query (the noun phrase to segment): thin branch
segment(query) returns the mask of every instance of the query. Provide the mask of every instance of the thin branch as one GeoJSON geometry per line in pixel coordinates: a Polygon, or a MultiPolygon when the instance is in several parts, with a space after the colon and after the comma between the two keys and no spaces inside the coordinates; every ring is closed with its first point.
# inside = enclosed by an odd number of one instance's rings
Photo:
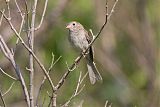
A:
{"type": "Polygon", "coordinates": [[[88,74],[88,71],[82,78],[80,82],[81,85],[82,83],[88,74]]]}
{"type": "MultiPolygon", "coordinates": [[[[68,76],[72,70],[73,69],[74,69],[83,57],[85,52],[86,55],[87,53],[87,52],[90,47],[95,41],[99,36],[103,30],[104,28],[107,24],[109,20],[113,13],[117,3],[118,3],[118,0],[115,1],[110,13],[109,15],[108,12],[108,5],[107,0],[106,1],[106,10],[105,21],[101,28],[100,29],[98,33],[95,37],[94,39],[93,37],[93,39],[86,50],[82,53],[81,54],[81,55],[77,57],[74,61],[74,62],[69,68],[66,72],[61,78],[56,86],[56,90],[54,91],[57,91],[63,84],[65,80],[68,76]]],[[[94,36],[93,34],[92,36],[94,36]]]]}
{"type": "MultiPolygon", "coordinates": [[[[1,36],[0,34],[0,47],[3,53],[8,60],[10,56],[9,55],[10,50],[9,50],[4,41],[2,37],[1,36]]],[[[11,55],[12,55],[12,54],[11,53],[11,55]]]]}
{"type": "Polygon", "coordinates": [[[15,70],[19,80],[20,80],[21,85],[23,90],[23,92],[25,96],[27,105],[30,107],[30,103],[28,91],[26,85],[26,84],[22,75],[20,69],[17,65],[14,59],[14,55],[12,53],[3,39],[1,35],[0,36],[0,47],[5,56],[11,63],[14,69],[15,70]]]}
{"type": "MultiPolygon", "coordinates": [[[[75,97],[80,94],[83,90],[85,86],[85,83],[74,96],[75,97]]],[[[73,99],[73,98],[72,97],[72,99],[73,99]]]]}
{"type": "MultiPolygon", "coordinates": [[[[25,19],[25,15],[22,15],[22,18],[20,27],[19,32],[19,36],[21,34],[22,28],[25,20],[23,19],[25,19]]],[[[13,53],[15,54],[16,48],[19,42],[19,38],[17,38],[16,43],[16,45],[13,53]]]]}
{"type": "Polygon", "coordinates": [[[27,0],[23,0],[25,1],[25,13],[27,17],[26,18],[26,33],[28,38],[30,33],[30,29],[29,22],[30,24],[29,15],[29,11],[28,7],[27,0]]]}
{"type": "Polygon", "coordinates": [[[18,37],[24,47],[26,48],[26,50],[30,52],[33,56],[35,60],[38,64],[47,78],[50,84],[53,91],[55,90],[55,87],[52,81],[52,80],[48,74],[47,71],[44,66],[40,61],[35,54],[27,45],[24,41],[20,36],[12,24],[10,20],[8,20],[8,19],[4,13],[1,12],[3,11],[0,11],[3,15],[6,20],[9,24],[11,28],[17,37],[17,39],[18,37]]]}
{"type": "Polygon", "coordinates": [[[2,15],[3,13],[3,16],[9,24],[11,28],[14,32],[16,35],[20,36],[17,31],[14,27],[9,18],[7,18],[7,16],[2,12],[4,11],[0,11],[1,13],[2,15]]]}
{"type": "Polygon", "coordinates": [[[13,82],[6,92],[5,92],[1,95],[4,96],[8,93],[9,93],[13,86],[15,82],[13,82]]]}
{"type": "Polygon", "coordinates": [[[19,36],[21,34],[22,28],[24,23],[25,15],[22,15],[22,19],[19,31],[19,36]]]}
{"type": "Polygon", "coordinates": [[[55,64],[63,57],[61,56],[59,56],[56,60],[55,62],[54,59],[54,54],[52,52],[52,60],[50,66],[48,70],[48,72],[49,74],[55,64]]]}
{"type": "MultiPolygon", "coordinates": [[[[34,89],[34,84],[33,86],[34,82],[34,62],[33,57],[31,53],[29,53],[29,68],[30,70],[29,75],[30,73],[29,80],[30,80],[29,83],[30,81],[29,85],[30,87],[29,88],[30,102],[30,106],[33,107],[34,107],[34,102],[33,95],[34,91],[33,93],[34,89]]],[[[34,0],[34,3],[32,9],[31,25],[30,33],[31,32],[28,38],[29,47],[33,52],[34,48],[33,50],[34,46],[34,37],[35,31],[34,33],[35,29],[34,31],[35,27],[35,18],[36,14],[37,0],[34,0]]]]}
{"type": "Polygon", "coordinates": [[[60,60],[62,56],[59,56],[57,60],[54,62],[54,56],[52,52],[52,59],[51,64],[49,68],[48,73],[52,70],[53,66],[60,60]]]}
{"type": "Polygon", "coordinates": [[[6,107],[6,104],[2,95],[1,89],[0,91],[0,97],[2,101],[4,107],[6,107]]]}
{"type": "Polygon", "coordinates": [[[105,105],[104,107],[107,107],[108,105],[108,100],[106,100],[105,105]]]}
{"type": "Polygon", "coordinates": [[[80,85],[81,85],[83,81],[86,77],[88,73],[88,71],[82,78],[82,73],[81,71],[79,77],[76,88],[74,92],[70,98],[69,97],[68,101],[64,102],[66,103],[61,106],[62,107],[67,107],[69,104],[73,99],[74,98],[79,95],[84,88],[85,87],[85,83],[80,89],[80,85]]]}
{"type": "MultiPolygon", "coordinates": [[[[21,33],[24,22],[25,16],[22,12],[17,2],[17,0],[15,0],[15,3],[18,10],[18,12],[20,15],[22,19],[19,31],[19,36],[21,33]]],[[[17,45],[19,42],[19,38],[17,38],[16,42],[16,46],[14,51],[14,55],[16,50],[17,45]]]]}
{"type": "Polygon", "coordinates": [[[66,65],[69,72],[70,70],[70,72],[75,70],[76,68],[76,66],[73,68],[71,70],[66,60],[66,65]]]}
{"type": "Polygon", "coordinates": [[[17,79],[12,76],[8,74],[0,67],[0,71],[5,75],[14,80],[17,81],[17,79]]]}
{"type": "MultiPolygon", "coordinates": [[[[111,10],[111,11],[108,16],[108,20],[110,20],[110,18],[112,15],[117,4],[119,0],[115,0],[115,2],[112,7],[111,10]]],[[[106,8],[107,8],[107,7],[106,6],[106,8]]],[[[107,11],[108,11],[108,10],[107,9],[107,11]]]]}
{"type": "Polygon", "coordinates": [[[41,20],[39,24],[35,29],[36,30],[38,30],[41,26],[43,22],[44,17],[45,15],[48,2],[48,0],[45,0],[45,3],[42,15],[41,20]]]}
{"type": "Polygon", "coordinates": [[[17,0],[15,0],[15,3],[18,10],[18,14],[19,13],[22,18],[23,16],[23,15],[21,10],[17,2],[17,0]]]}
{"type": "MultiPolygon", "coordinates": [[[[1,26],[3,18],[3,14],[2,13],[0,20],[0,26],[1,26]]],[[[2,12],[4,13],[5,10],[3,8],[2,12]]]]}
{"type": "Polygon", "coordinates": [[[108,100],[106,100],[105,105],[104,107],[111,107],[112,106],[112,102],[111,104],[108,104],[108,100]]]}
{"type": "MultiPolygon", "coordinates": [[[[49,74],[54,65],[60,60],[62,56],[60,56],[54,63],[54,54],[52,52],[52,58],[51,63],[49,68],[48,73],[49,74]]],[[[38,105],[38,99],[40,94],[40,90],[41,91],[46,79],[46,76],[44,76],[42,81],[40,85],[40,87],[38,91],[38,93],[36,99],[36,105],[38,105]]]]}
{"type": "Polygon", "coordinates": [[[8,13],[8,18],[11,19],[10,7],[9,4],[10,0],[6,0],[6,2],[8,13]]]}
{"type": "MultiPolygon", "coordinates": [[[[53,67],[54,63],[54,59],[55,57],[52,51],[52,57],[50,66],[48,72],[50,72],[53,67]]],[[[59,59],[61,56],[58,58],[59,59]]]]}
{"type": "Polygon", "coordinates": [[[113,5],[110,13],[108,15],[108,1],[106,0],[106,10],[105,21],[101,28],[100,29],[98,33],[95,37],[91,42],[85,52],[86,53],[90,47],[95,41],[99,36],[108,22],[110,19],[113,13],[117,3],[118,3],[118,0],[115,0],[114,4],[113,5]]]}

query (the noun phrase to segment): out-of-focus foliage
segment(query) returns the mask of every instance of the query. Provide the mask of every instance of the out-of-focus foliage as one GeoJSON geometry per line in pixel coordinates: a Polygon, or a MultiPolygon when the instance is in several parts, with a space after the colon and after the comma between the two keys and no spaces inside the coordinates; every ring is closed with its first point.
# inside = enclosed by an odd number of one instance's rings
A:
{"type": "MultiPolygon", "coordinates": [[[[95,43],[94,46],[96,64],[103,78],[103,82],[92,85],[89,82],[88,76],[84,81],[85,87],[81,94],[72,101],[71,106],[74,106],[84,100],[83,107],[103,107],[106,100],[112,103],[113,107],[160,107],[160,61],[160,12],[159,14],[160,6],[160,0],[119,0],[118,4],[113,14],[109,23],[95,43]]],[[[103,23],[105,18],[105,0],[65,0],[65,5],[62,6],[60,12],[58,6],[63,0],[49,0],[47,11],[44,18],[44,22],[41,29],[36,32],[34,49],[38,57],[46,67],[49,67],[51,60],[52,51],[56,58],[62,56],[61,60],[56,64],[51,72],[51,77],[56,84],[64,72],[67,68],[66,63],[71,64],[75,58],[80,54],[75,52],[68,42],[68,31],[64,28],[68,22],[75,20],[84,25],[86,29],[92,29],[94,34],[96,34],[103,23]]],[[[62,104],[72,95],[73,91],[76,87],[76,82],[78,79],[79,71],[87,72],[85,61],[83,59],[78,67],[67,79],[64,85],[58,93],[58,104],[62,104]]],[[[23,74],[27,83],[29,74],[25,67],[28,66],[28,54],[19,42],[15,58],[17,62],[23,70],[23,74]]],[[[22,99],[21,88],[19,82],[16,82],[9,95],[5,96],[6,103],[11,106],[23,103],[20,99],[22,99]]],[[[11,49],[15,47],[16,38],[5,21],[0,27],[0,34],[2,34],[11,49]]],[[[4,57],[0,51],[0,66],[7,72],[12,75],[15,75],[10,64],[4,57]]],[[[35,95],[43,76],[41,70],[37,64],[35,66],[35,95]]],[[[14,2],[10,2],[11,14],[14,25],[19,27],[19,20],[16,7],[14,2]]],[[[2,91],[7,89],[10,85],[12,81],[2,74],[0,74],[0,84],[2,91]]],[[[44,1],[39,0],[36,16],[36,25],[38,25],[43,11],[44,1]]],[[[46,92],[50,90],[48,82],[43,88],[41,96],[41,103],[46,95],[46,92]]],[[[6,8],[4,0],[0,0],[0,9],[6,8]]],[[[115,0],[108,0],[109,12],[114,1],[115,0]]],[[[23,1],[17,0],[21,6],[23,9],[24,7],[23,1]]],[[[25,33],[21,36],[25,39],[26,37],[25,33]]],[[[48,96],[45,105],[49,100],[48,96]]]]}

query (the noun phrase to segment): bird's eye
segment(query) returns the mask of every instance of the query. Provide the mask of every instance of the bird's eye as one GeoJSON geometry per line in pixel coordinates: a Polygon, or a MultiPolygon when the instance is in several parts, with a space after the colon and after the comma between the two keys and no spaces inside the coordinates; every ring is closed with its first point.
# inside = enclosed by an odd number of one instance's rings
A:
{"type": "Polygon", "coordinates": [[[74,26],[75,26],[75,23],[71,24],[74,26]]]}

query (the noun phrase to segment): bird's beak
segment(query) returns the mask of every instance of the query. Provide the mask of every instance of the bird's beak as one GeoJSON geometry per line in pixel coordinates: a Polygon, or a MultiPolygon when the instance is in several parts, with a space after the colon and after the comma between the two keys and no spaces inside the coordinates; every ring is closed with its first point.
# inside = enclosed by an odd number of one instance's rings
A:
{"type": "Polygon", "coordinates": [[[69,29],[71,28],[71,25],[67,25],[66,28],[69,29]]]}

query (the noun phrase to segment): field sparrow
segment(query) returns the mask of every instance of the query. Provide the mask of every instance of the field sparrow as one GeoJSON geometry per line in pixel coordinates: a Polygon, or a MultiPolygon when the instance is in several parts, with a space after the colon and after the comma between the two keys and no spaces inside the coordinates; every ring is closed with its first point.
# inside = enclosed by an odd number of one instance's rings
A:
{"type": "MultiPolygon", "coordinates": [[[[74,22],[70,22],[66,27],[68,30],[69,28],[69,40],[74,47],[75,47],[79,50],[83,52],[86,50],[89,45],[90,41],[91,43],[92,38],[84,28],[79,22],[73,21],[74,22]]],[[[86,57],[87,63],[88,73],[89,71],[89,76],[91,84],[93,84],[97,81],[95,80],[102,80],[102,78],[96,67],[94,62],[93,61],[93,50],[91,46],[88,51],[88,53],[86,57]]]]}

